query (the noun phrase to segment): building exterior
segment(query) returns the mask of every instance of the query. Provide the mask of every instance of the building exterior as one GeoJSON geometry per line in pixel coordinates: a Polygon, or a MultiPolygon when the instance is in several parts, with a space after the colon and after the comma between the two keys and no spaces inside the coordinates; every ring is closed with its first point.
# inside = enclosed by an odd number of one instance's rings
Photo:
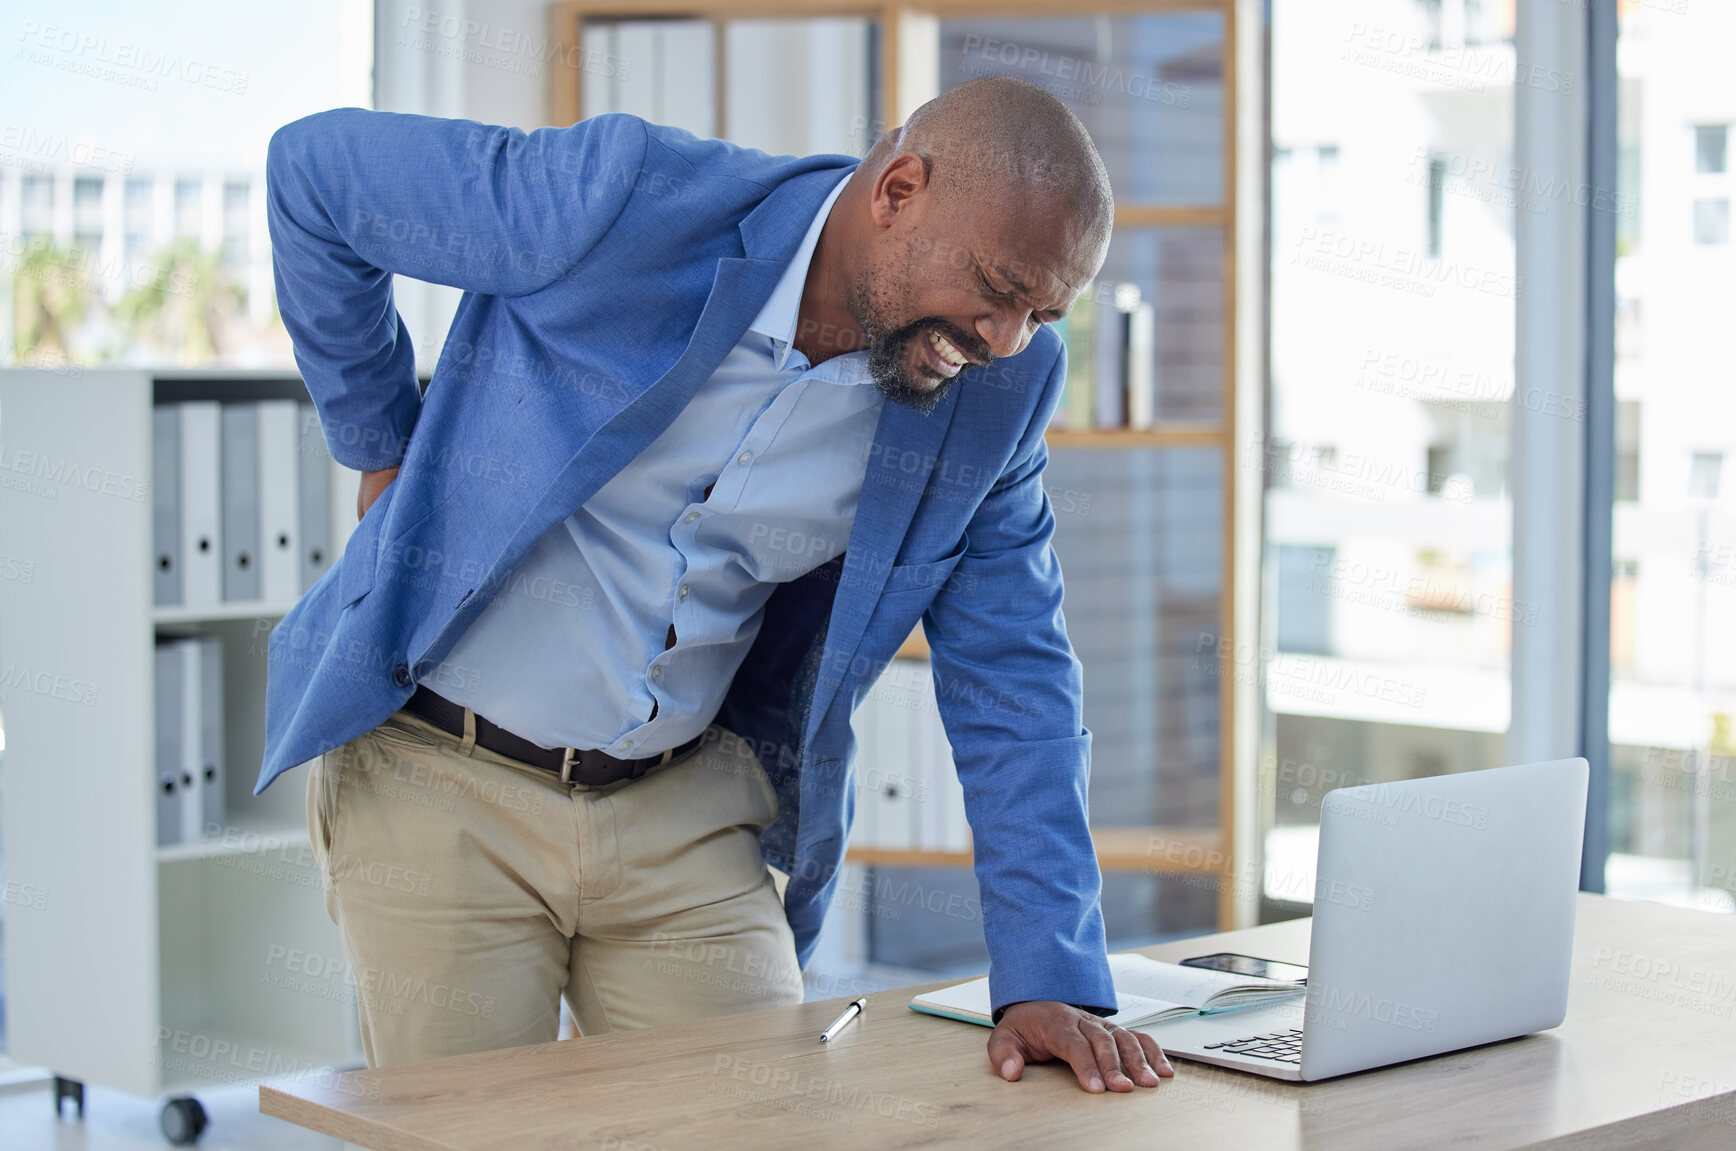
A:
{"type": "Polygon", "coordinates": [[[1273,5],[1272,418],[1267,461],[1267,640],[1269,879],[1307,868],[1322,786],[1498,766],[1510,717],[1510,637],[1542,607],[1513,599],[1507,465],[1513,404],[1584,426],[1580,402],[1536,387],[1514,390],[1515,220],[1573,204],[1614,215],[1617,234],[1617,479],[1612,609],[1610,890],[1730,909],[1736,775],[1726,724],[1736,705],[1736,650],[1715,641],[1736,623],[1736,528],[1725,461],[1736,439],[1721,336],[1732,301],[1730,122],[1736,118],[1736,90],[1713,56],[1736,30],[1736,11],[1661,1],[1621,5],[1618,179],[1614,188],[1593,188],[1513,165],[1513,94],[1517,84],[1565,93],[1585,78],[1533,68],[1513,53],[1513,6],[1462,0],[1359,0],[1327,17],[1292,0],[1273,5]]]}

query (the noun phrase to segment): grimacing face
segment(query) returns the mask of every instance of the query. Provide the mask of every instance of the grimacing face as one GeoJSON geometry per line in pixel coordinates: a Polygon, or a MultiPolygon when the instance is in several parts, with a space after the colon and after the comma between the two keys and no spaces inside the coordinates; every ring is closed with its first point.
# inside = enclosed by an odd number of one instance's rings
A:
{"type": "Polygon", "coordinates": [[[1107,242],[1094,242],[1070,213],[1053,204],[972,202],[939,203],[928,185],[910,194],[872,247],[870,259],[854,276],[847,302],[852,315],[868,339],[869,365],[875,383],[889,399],[926,412],[938,404],[966,365],[982,366],[1025,349],[1038,326],[1066,316],[1081,289],[1102,265],[1107,242]]]}

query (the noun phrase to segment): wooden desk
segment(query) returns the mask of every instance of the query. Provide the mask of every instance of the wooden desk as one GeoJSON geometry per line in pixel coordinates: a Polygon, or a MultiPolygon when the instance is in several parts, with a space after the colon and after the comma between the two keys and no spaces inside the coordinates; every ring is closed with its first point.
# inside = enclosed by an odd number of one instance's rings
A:
{"type": "MultiPolygon", "coordinates": [[[[1315,1084],[1288,1084],[1177,1059],[1175,1080],[1130,1094],[1087,1095],[1063,1065],[1029,1066],[1021,1083],[1003,1083],[987,1065],[984,1029],[919,1015],[906,1009],[914,988],[874,994],[865,1015],[827,1049],[816,1038],[847,999],[350,1074],[320,1086],[310,1081],[260,1089],[261,1111],[378,1151],[594,1149],[598,1151],[673,1151],[679,1149],[1002,1147],[1349,1149],[1544,1147],[1576,1151],[1654,1147],[1691,1151],[1736,1148],[1736,917],[1581,896],[1567,1021],[1551,1032],[1315,1084]]],[[[1306,963],[1310,921],[1302,920],[1149,948],[1146,953],[1169,961],[1223,949],[1306,963]]]]}

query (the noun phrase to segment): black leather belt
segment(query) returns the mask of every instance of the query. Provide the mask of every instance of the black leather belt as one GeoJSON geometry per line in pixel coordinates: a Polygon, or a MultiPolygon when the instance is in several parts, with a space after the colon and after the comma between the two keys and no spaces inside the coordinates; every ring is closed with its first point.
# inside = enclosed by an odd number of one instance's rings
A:
{"type": "MultiPolygon", "coordinates": [[[[659,755],[638,759],[620,759],[600,750],[567,748],[545,749],[512,733],[477,714],[475,718],[476,744],[496,753],[556,775],[562,782],[598,786],[641,777],[649,769],[669,762],[697,748],[704,739],[703,734],[659,755]]],[[[464,732],[464,708],[440,696],[424,686],[419,686],[403,708],[462,740],[464,732]]]]}

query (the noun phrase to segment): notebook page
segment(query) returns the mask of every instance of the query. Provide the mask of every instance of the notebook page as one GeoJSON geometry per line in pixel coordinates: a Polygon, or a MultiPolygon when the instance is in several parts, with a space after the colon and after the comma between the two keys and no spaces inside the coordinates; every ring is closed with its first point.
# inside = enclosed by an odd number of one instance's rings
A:
{"type": "Polygon", "coordinates": [[[1109,955],[1111,973],[1118,992],[1182,1004],[1198,1009],[1204,1007],[1213,995],[1240,990],[1260,992],[1270,989],[1275,997],[1301,991],[1300,986],[1253,978],[1203,968],[1185,967],[1153,960],[1137,954],[1109,955]]]}
{"type": "MultiPolygon", "coordinates": [[[[920,995],[916,1001],[925,1007],[987,1023],[991,1017],[988,979],[977,979],[920,995]]],[[[1117,1012],[1107,1019],[1125,1026],[1132,1026],[1186,1005],[1126,992],[1117,985],[1117,1012]]]]}

